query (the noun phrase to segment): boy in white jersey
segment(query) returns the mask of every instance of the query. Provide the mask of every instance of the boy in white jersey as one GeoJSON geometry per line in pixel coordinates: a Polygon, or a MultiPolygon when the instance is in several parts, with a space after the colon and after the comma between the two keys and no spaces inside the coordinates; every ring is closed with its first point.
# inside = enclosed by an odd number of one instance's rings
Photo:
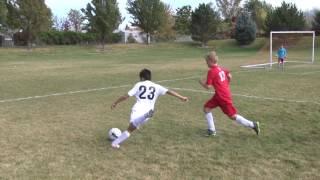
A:
{"type": "Polygon", "coordinates": [[[188,98],[181,95],[173,91],[169,90],[165,88],[160,85],[151,82],[151,71],[147,69],[143,69],[139,74],[140,78],[140,82],[136,83],[132,89],[127,94],[120,97],[111,105],[111,109],[114,109],[117,105],[119,103],[126,100],[131,96],[136,96],[136,102],[132,109],[129,126],[127,130],[125,131],[116,139],[111,144],[113,148],[119,148],[121,143],[127,139],[134,130],[148,121],[152,117],[154,110],[154,106],[158,96],[168,94],[172,96],[176,97],[183,101],[188,101],[188,98]]]}

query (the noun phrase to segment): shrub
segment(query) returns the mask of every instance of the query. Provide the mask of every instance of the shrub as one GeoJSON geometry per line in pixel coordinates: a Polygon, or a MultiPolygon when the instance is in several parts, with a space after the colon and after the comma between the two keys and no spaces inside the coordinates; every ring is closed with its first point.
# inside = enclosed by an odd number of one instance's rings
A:
{"type": "Polygon", "coordinates": [[[256,25],[249,14],[250,13],[245,12],[241,12],[238,17],[236,23],[235,34],[235,38],[240,45],[247,45],[251,43],[255,40],[256,36],[256,25]]]}

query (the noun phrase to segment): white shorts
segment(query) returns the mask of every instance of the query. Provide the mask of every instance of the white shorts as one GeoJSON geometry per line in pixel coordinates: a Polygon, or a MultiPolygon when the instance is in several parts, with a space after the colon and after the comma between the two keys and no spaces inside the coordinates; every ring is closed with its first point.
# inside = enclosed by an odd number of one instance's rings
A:
{"type": "Polygon", "coordinates": [[[146,123],[153,115],[154,110],[150,110],[146,112],[147,111],[142,111],[132,110],[130,119],[130,123],[131,123],[137,128],[142,125],[146,123]]]}

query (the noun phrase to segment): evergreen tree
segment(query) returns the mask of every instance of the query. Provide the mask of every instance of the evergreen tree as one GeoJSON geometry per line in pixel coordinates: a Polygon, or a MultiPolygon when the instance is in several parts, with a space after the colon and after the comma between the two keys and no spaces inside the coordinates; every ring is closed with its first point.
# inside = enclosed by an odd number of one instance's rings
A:
{"type": "Polygon", "coordinates": [[[1,31],[5,28],[7,19],[7,15],[8,11],[6,5],[6,0],[0,0],[0,31],[1,31]]]}
{"type": "Polygon", "coordinates": [[[238,16],[236,23],[235,34],[235,38],[240,45],[247,45],[251,43],[255,40],[256,36],[256,25],[254,21],[252,19],[248,12],[241,12],[238,16]]]}
{"type": "Polygon", "coordinates": [[[302,11],[297,9],[296,5],[294,4],[282,2],[282,3],[281,7],[279,7],[269,12],[266,18],[266,31],[268,35],[270,31],[286,31],[299,30],[303,30],[305,26],[305,21],[304,16],[302,11]]]}
{"type": "Polygon", "coordinates": [[[312,28],[316,33],[316,35],[320,35],[320,11],[317,11],[315,14],[313,23],[312,24],[312,28]]]}
{"type": "Polygon", "coordinates": [[[87,20],[88,20],[87,29],[90,32],[97,33],[104,50],[105,43],[108,38],[109,41],[112,37],[112,34],[114,30],[118,28],[118,27],[122,21],[120,12],[118,6],[118,4],[116,0],[92,0],[91,3],[88,3],[86,9],[82,9],[82,11],[85,15],[87,20]]]}
{"type": "Polygon", "coordinates": [[[140,27],[147,35],[147,43],[150,44],[150,36],[154,35],[157,31],[159,31],[165,20],[166,15],[165,14],[165,7],[164,3],[159,0],[128,0],[128,7],[127,9],[129,13],[133,16],[133,21],[132,25],[140,27]]]}
{"type": "Polygon", "coordinates": [[[206,4],[202,3],[204,4],[200,4],[198,8],[197,7],[193,13],[192,11],[191,29],[192,39],[196,41],[200,41],[202,44],[202,46],[206,46],[208,41],[213,38],[215,34],[217,31],[220,21],[220,17],[217,11],[214,10],[211,6],[211,4],[206,4]]]}
{"type": "Polygon", "coordinates": [[[191,20],[191,15],[192,13],[191,6],[183,6],[182,8],[178,8],[176,13],[175,20],[175,29],[177,32],[178,33],[184,35],[188,35],[190,34],[191,20]]]}

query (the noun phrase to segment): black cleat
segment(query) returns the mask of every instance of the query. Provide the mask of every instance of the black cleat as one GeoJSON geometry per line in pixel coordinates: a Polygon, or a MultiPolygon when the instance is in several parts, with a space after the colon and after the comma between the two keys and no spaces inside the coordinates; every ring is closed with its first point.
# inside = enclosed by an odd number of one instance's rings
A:
{"type": "Polygon", "coordinates": [[[260,133],[260,127],[259,122],[254,122],[254,126],[253,129],[256,133],[258,136],[260,133]]]}

